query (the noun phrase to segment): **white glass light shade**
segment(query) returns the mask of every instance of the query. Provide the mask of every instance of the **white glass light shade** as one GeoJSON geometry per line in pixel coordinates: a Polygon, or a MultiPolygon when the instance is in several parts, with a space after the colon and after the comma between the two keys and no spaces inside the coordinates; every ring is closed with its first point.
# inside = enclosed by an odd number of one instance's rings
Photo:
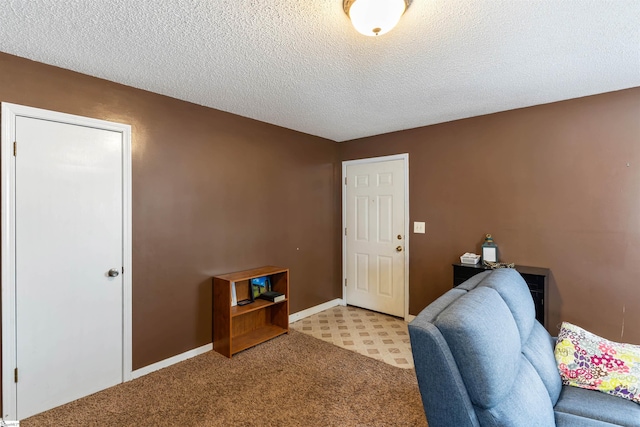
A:
{"type": "Polygon", "coordinates": [[[369,36],[373,36],[385,34],[396,26],[406,9],[406,0],[355,0],[351,5],[349,9],[348,14],[356,30],[362,34],[369,36]]]}

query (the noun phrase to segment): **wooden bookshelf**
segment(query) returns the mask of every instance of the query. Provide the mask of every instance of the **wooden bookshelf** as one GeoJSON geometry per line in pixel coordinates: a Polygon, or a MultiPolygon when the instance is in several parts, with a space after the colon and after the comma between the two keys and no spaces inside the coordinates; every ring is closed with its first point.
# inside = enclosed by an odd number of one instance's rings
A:
{"type": "Polygon", "coordinates": [[[214,350],[230,358],[234,354],[280,335],[288,333],[289,329],[289,269],[271,266],[257,268],[213,277],[213,344],[214,350]],[[284,294],[285,300],[275,303],[260,299],[243,306],[232,306],[232,289],[235,284],[237,300],[250,298],[250,280],[261,276],[268,276],[271,282],[272,290],[284,294]]]}

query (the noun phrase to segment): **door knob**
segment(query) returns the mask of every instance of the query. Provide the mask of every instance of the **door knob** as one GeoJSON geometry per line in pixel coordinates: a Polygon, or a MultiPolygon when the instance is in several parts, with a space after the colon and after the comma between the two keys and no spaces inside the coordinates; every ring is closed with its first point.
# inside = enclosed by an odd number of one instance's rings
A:
{"type": "Polygon", "coordinates": [[[402,246],[397,246],[396,249],[397,252],[401,252],[403,250],[402,246]]]}
{"type": "Polygon", "coordinates": [[[108,271],[108,276],[111,277],[117,277],[119,275],[119,271],[117,269],[113,268],[108,271]]]}

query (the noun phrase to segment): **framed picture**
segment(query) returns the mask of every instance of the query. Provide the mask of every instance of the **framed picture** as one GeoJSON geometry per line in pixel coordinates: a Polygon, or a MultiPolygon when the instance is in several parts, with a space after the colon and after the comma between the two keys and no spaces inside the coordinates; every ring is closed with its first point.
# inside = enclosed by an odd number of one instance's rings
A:
{"type": "Polygon", "coordinates": [[[497,248],[495,247],[483,247],[482,250],[482,259],[485,261],[493,262],[497,262],[497,248]]]}
{"type": "Polygon", "coordinates": [[[254,278],[250,280],[251,288],[251,293],[252,299],[255,299],[261,294],[268,291],[271,291],[271,286],[270,279],[267,275],[262,277],[254,278]]]}

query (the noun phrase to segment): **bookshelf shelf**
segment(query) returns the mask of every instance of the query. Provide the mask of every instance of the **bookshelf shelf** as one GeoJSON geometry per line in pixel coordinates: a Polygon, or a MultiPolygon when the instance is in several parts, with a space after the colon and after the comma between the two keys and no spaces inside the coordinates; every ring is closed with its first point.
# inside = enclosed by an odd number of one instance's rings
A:
{"type": "Polygon", "coordinates": [[[263,327],[253,330],[241,335],[234,337],[232,345],[232,354],[234,354],[251,347],[255,345],[259,342],[263,342],[289,332],[288,330],[274,325],[265,325],[263,327]]]}
{"type": "Polygon", "coordinates": [[[281,304],[286,301],[283,301],[276,303],[265,300],[256,299],[253,303],[243,306],[235,306],[231,308],[231,317],[240,316],[253,311],[265,309],[264,308],[270,306],[277,304],[281,304]]]}
{"type": "Polygon", "coordinates": [[[213,344],[214,350],[230,358],[234,354],[280,335],[288,333],[289,329],[289,269],[271,266],[257,268],[213,277],[213,344]],[[285,300],[276,303],[260,299],[243,306],[232,306],[232,293],[234,286],[238,301],[249,297],[251,288],[249,284],[250,280],[261,276],[268,276],[271,282],[272,290],[285,294],[285,300]]]}

